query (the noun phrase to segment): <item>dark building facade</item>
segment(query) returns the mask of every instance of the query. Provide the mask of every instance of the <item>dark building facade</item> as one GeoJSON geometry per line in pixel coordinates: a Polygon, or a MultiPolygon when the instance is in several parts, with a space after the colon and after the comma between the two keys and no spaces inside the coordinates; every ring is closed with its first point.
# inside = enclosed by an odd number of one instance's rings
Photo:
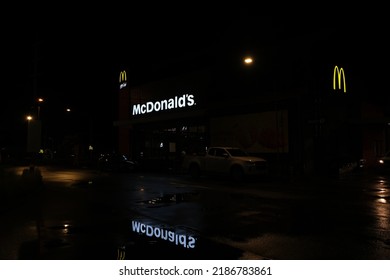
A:
{"type": "Polygon", "coordinates": [[[118,120],[114,123],[118,130],[118,151],[151,166],[176,169],[183,153],[201,153],[211,146],[237,146],[254,155],[262,156],[268,160],[272,172],[283,177],[309,175],[335,176],[356,166],[360,159],[365,159],[367,165],[375,165],[376,158],[389,148],[387,119],[384,100],[372,98],[376,93],[367,86],[368,81],[362,79],[366,70],[365,66],[360,64],[350,55],[351,41],[340,41],[334,44],[333,33],[315,36],[283,39],[266,44],[252,44],[250,52],[236,46],[218,49],[215,55],[205,55],[205,61],[210,61],[202,67],[180,71],[180,65],[176,65],[176,73],[141,84],[134,86],[125,69],[120,69],[118,74],[120,78],[118,120]],[[242,59],[249,54],[255,61],[247,66],[242,59]]]}

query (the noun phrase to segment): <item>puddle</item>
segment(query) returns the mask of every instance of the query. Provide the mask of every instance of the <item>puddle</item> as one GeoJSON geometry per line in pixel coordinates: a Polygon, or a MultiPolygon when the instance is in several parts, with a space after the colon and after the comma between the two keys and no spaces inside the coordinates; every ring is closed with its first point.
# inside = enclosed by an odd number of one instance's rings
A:
{"type": "Polygon", "coordinates": [[[91,180],[77,180],[79,181],[75,181],[72,185],[74,187],[85,188],[90,186],[93,185],[93,181],[91,180]]]}
{"type": "Polygon", "coordinates": [[[65,225],[57,225],[48,227],[46,228],[52,230],[55,232],[60,233],[65,235],[78,234],[84,234],[88,233],[101,232],[101,227],[94,226],[88,225],[80,226],[76,226],[68,224],[63,224],[65,225]]]}
{"type": "Polygon", "coordinates": [[[178,203],[189,202],[194,200],[198,194],[199,193],[192,193],[188,192],[190,193],[183,193],[167,194],[163,194],[162,196],[143,201],[139,202],[142,204],[149,205],[147,206],[154,207],[158,207],[165,206],[178,203]]]}

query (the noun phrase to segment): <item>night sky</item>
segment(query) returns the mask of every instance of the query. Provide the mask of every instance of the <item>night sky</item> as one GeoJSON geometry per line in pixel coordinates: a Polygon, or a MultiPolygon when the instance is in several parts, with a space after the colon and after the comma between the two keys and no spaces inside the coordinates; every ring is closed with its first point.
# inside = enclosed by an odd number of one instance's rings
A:
{"type": "MultiPolygon", "coordinates": [[[[386,20],[379,17],[368,17],[336,15],[274,15],[249,8],[225,7],[158,8],[138,8],[125,6],[105,11],[104,7],[86,7],[82,9],[45,7],[45,11],[38,9],[12,10],[9,19],[3,23],[2,44],[2,63],[3,73],[0,147],[24,147],[26,134],[25,116],[32,111],[35,97],[42,96],[46,101],[41,107],[41,116],[53,132],[66,123],[65,107],[72,108],[72,118],[79,125],[74,128],[82,131],[88,127],[101,141],[106,148],[110,147],[114,121],[116,117],[118,72],[126,67],[130,85],[135,85],[188,69],[196,62],[208,63],[207,60],[216,57],[237,55],[271,42],[288,42],[294,45],[303,35],[307,38],[334,35],[335,41],[343,41],[348,47],[348,59],[356,64],[382,68],[378,89],[387,92],[380,82],[387,79],[388,44],[384,34],[386,20]]],[[[367,79],[374,79],[374,73],[367,73],[367,79]]]]}

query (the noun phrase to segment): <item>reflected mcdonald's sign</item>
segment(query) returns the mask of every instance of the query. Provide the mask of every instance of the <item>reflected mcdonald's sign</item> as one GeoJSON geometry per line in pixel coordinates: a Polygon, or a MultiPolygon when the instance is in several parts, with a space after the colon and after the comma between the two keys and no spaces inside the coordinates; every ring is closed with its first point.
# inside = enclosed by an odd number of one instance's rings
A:
{"type": "Polygon", "coordinates": [[[343,91],[346,92],[346,88],[345,73],[343,68],[341,66],[340,69],[337,65],[334,67],[333,80],[333,89],[335,90],[337,89],[341,89],[343,85],[343,91]],[[336,88],[336,82],[338,86],[336,88]]]}
{"type": "Polygon", "coordinates": [[[119,75],[119,88],[121,89],[127,86],[127,75],[125,70],[122,70],[119,75]]]}

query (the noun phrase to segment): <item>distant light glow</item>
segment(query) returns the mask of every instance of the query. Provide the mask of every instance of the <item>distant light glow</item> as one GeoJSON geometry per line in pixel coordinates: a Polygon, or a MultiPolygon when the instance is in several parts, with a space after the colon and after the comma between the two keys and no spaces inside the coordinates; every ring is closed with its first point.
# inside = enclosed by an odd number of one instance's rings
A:
{"type": "Polygon", "coordinates": [[[253,59],[251,57],[248,57],[244,58],[244,63],[247,64],[252,64],[253,63],[253,59]]]}
{"type": "Polygon", "coordinates": [[[31,115],[29,115],[25,118],[29,121],[33,119],[31,115]]]}
{"type": "Polygon", "coordinates": [[[381,198],[377,200],[380,204],[381,203],[386,204],[387,202],[388,201],[384,198],[381,198]]]}
{"type": "Polygon", "coordinates": [[[64,234],[68,234],[69,232],[69,226],[71,225],[67,224],[64,224],[63,227],[63,232],[64,234]]]}

